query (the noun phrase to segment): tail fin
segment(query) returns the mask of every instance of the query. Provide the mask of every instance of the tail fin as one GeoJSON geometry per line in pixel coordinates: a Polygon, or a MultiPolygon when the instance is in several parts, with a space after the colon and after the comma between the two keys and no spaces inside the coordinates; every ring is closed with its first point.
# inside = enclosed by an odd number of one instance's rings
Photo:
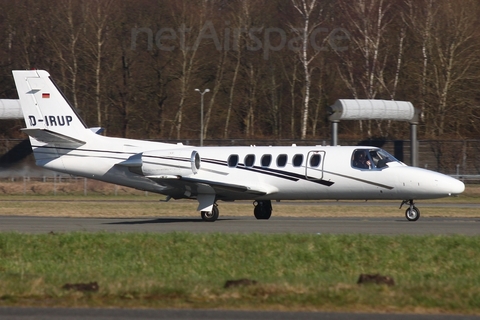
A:
{"type": "Polygon", "coordinates": [[[44,143],[57,144],[61,143],[74,144],[84,144],[88,134],[84,123],[66,99],[63,94],[52,80],[48,72],[41,70],[29,70],[25,71],[12,71],[14,78],[26,125],[25,132],[35,139],[44,143]]]}

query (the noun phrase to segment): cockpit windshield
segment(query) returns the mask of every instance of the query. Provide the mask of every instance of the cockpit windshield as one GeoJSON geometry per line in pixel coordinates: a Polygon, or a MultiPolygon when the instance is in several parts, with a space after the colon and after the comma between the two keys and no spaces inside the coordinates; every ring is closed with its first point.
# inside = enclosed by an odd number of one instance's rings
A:
{"type": "Polygon", "coordinates": [[[396,158],[384,150],[375,148],[376,149],[358,149],[353,152],[352,159],[352,167],[359,169],[382,169],[388,167],[388,163],[393,162],[399,162],[396,158]]]}

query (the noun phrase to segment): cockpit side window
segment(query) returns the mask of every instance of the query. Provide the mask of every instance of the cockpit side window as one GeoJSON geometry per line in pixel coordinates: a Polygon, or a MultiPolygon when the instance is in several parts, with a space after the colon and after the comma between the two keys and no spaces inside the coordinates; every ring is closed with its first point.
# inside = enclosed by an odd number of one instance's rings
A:
{"type": "Polygon", "coordinates": [[[379,154],[378,154],[376,150],[370,150],[369,153],[371,160],[372,158],[373,163],[377,168],[379,167],[379,163],[383,163],[383,167],[384,166],[386,165],[385,161],[381,161],[382,159],[379,154]]]}
{"type": "Polygon", "coordinates": [[[375,164],[376,168],[381,169],[387,167],[388,167],[388,163],[395,162],[400,162],[400,161],[386,151],[382,149],[378,149],[376,150],[372,150],[370,151],[370,155],[373,160],[375,164]]]}
{"type": "Polygon", "coordinates": [[[353,152],[352,159],[352,167],[359,169],[377,169],[381,170],[388,167],[388,163],[395,162],[399,162],[395,157],[391,155],[386,151],[382,149],[375,148],[370,150],[366,149],[358,149],[353,152]]]}
{"type": "Polygon", "coordinates": [[[371,169],[372,167],[372,161],[369,156],[368,150],[364,149],[359,149],[355,150],[352,156],[352,166],[353,168],[362,169],[371,169]]]}

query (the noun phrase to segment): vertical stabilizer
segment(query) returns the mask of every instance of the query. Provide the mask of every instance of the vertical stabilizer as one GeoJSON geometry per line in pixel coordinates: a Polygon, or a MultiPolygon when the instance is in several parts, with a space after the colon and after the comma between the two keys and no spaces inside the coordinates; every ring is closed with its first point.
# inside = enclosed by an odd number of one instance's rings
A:
{"type": "Polygon", "coordinates": [[[13,74],[26,126],[26,129],[22,130],[30,136],[30,140],[37,165],[61,172],[68,172],[65,168],[62,160],[62,156],[72,151],[85,144],[89,136],[95,135],[89,130],[88,130],[81,119],[52,80],[48,72],[40,70],[29,70],[27,71],[13,71],[13,74]]]}
{"type": "Polygon", "coordinates": [[[38,140],[47,143],[58,143],[69,139],[78,142],[85,141],[87,133],[86,127],[83,121],[66,99],[63,94],[52,80],[48,72],[41,70],[27,70],[25,71],[13,71],[14,78],[26,125],[26,133],[38,140]]]}

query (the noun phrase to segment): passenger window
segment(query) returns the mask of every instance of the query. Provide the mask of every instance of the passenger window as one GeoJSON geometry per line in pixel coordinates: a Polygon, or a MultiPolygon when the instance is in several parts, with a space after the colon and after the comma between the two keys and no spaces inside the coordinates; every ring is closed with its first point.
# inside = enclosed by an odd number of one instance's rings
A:
{"type": "Polygon", "coordinates": [[[267,155],[263,155],[261,159],[261,165],[264,167],[269,167],[271,163],[272,159],[272,156],[268,154],[267,155]]]}
{"type": "Polygon", "coordinates": [[[296,167],[300,167],[302,165],[303,161],[303,156],[302,154],[298,154],[293,157],[293,166],[296,167]]]}
{"type": "Polygon", "coordinates": [[[228,166],[233,168],[237,166],[238,165],[239,157],[238,155],[230,155],[230,158],[229,156],[227,163],[228,161],[228,166]]]}
{"type": "Polygon", "coordinates": [[[280,167],[285,167],[287,162],[288,157],[287,156],[286,154],[280,154],[277,158],[277,166],[280,167]]]}
{"type": "Polygon", "coordinates": [[[310,167],[317,167],[319,166],[321,161],[321,157],[320,154],[313,154],[310,158],[310,167]]]}
{"type": "Polygon", "coordinates": [[[255,155],[251,154],[245,157],[245,166],[248,167],[253,167],[255,160],[255,155]]]}

